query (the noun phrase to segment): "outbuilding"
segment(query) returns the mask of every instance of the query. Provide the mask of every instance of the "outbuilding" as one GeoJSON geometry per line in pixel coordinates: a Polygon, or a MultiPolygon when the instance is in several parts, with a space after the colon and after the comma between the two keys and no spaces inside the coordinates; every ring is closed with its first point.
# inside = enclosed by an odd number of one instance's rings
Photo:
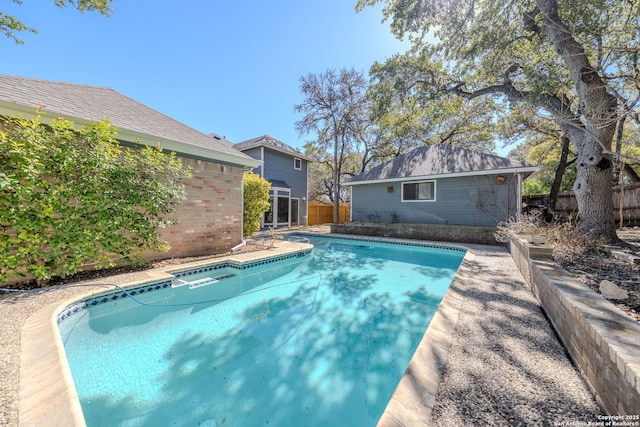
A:
{"type": "Polygon", "coordinates": [[[538,168],[515,160],[447,144],[437,144],[417,148],[388,162],[356,176],[343,185],[351,187],[351,221],[382,223],[440,224],[492,227],[520,213],[522,181],[538,168]]]}

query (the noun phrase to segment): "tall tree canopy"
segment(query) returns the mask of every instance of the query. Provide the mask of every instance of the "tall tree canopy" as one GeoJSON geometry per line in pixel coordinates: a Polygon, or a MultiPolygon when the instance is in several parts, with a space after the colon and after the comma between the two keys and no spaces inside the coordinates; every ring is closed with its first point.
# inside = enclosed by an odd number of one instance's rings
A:
{"type": "Polygon", "coordinates": [[[357,9],[383,2],[385,17],[391,20],[391,30],[399,37],[409,36],[413,47],[410,54],[393,58],[395,62],[404,61],[408,66],[399,68],[407,79],[446,94],[454,94],[470,100],[488,97],[500,99],[507,105],[528,104],[541,116],[550,117],[576,150],[577,177],[574,186],[580,217],[579,228],[595,237],[616,239],[612,196],[613,162],[617,159],[612,144],[618,122],[629,115],[637,117],[636,107],[640,90],[639,48],[640,44],[640,0],[585,0],[578,2],[569,0],[358,0],[357,9]],[[415,58],[420,58],[417,68],[415,58]]]}
{"type": "Polygon", "coordinates": [[[422,84],[422,59],[418,56],[399,55],[389,59],[385,64],[376,63],[371,67],[370,74],[371,83],[368,92],[372,102],[372,111],[373,119],[380,128],[382,146],[377,149],[385,160],[405,153],[419,146],[444,143],[457,145],[470,149],[492,152],[495,148],[495,126],[496,114],[503,107],[492,99],[479,99],[468,102],[454,94],[441,93],[437,88],[422,84]]]}
{"type": "MultiPolygon", "coordinates": [[[[96,11],[103,15],[108,16],[113,12],[110,6],[113,0],[54,0],[55,5],[61,8],[69,6],[73,7],[83,13],[89,11],[96,11]]],[[[27,25],[15,16],[6,14],[0,11],[0,32],[17,43],[21,44],[25,43],[18,37],[15,32],[25,32],[37,33],[36,29],[27,25]]],[[[9,0],[18,5],[22,4],[22,0],[9,0]]]]}
{"type": "Polygon", "coordinates": [[[339,71],[330,70],[318,75],[310,74],[300,79],[300,89],[305,98],[303,102],[295,106],[296,111],[303,114],[302,118],[296,122],[296,128],[300,135],[312,134],[316,138],[307,144],[307,153],[333,153],[324,158],[326,167],[331,170],[332,182],[324,184],[334,192],[329,198],[334,202],[334,221],[338,221],[341,195],[341,182],[345,174],[360,173],[371,159],[372,138],[376,138],[371,126],[369,103],[366,96],[368,82],[362,73],[355,70],[343,69],[339,71]],[[359,170],[353,170],[355,152],[359,153],[358,157],[359,170]]]}

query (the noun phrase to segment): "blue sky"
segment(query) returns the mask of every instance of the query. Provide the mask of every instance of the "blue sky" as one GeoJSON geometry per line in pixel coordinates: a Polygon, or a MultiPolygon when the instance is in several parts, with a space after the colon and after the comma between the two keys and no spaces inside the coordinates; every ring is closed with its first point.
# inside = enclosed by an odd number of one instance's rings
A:
{"type": "Polygon", "coordinates": [[[183,0],[179,2],[163,2],[143,0],[115,0],[111,6],[116,10],[110,18],[94,13],[82,14],[71,8],[61,9],[54,6],[53,0],[24,1],[21,6],[5,1],[0,7],[3,12],[15,16],[39,31],[37,35],[19,34],[26,44],[19,45],[0,35],[0,74],[4,74],[109,87],[205,133],[216,132],[237,143],[266,133],[294,147],[301,147],[306,139],[296,134],[294,122],[302,118],[294,112],[294,104],[304,101],[299,89],[299,78],[310,73],[318,74],[330,69],[351,68],[368,73],[370,66],[408,48],[408,44],[396,40],[382,21],[381,8],[368,8],[357,14],[354,10],[356,0],[275,0],[223,1],[183,0]]]}

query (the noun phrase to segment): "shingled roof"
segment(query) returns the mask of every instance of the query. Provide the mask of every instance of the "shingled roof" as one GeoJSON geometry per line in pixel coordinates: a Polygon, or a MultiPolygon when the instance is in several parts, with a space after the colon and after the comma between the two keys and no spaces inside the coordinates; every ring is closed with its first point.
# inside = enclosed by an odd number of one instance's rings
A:
{"type": "Polygon", "coordinates": [[[378,166],[351,179],[344,185],[356,185],[369,183],[373,181],[400,181],[408,178],[415,179],[443,177],[479,175],[493,173],[510,173],[519,172],[527,175],[538,169],[534,166],[495,155],[453,146],[448,144],[437,144],[417,148],[382,165],[378,166]]]}
{"type": "Polygon", "coordinates": [[[237,165],[255,167],[261,163],[234,149],[230,144],[209,136],[128,97],[110,88],[3,75],[0,75],[0,115],[12,115],[20,113],[27,117],[34,116],[37,109],[43,113],[43,121],[62,116],[81,126],[87,123],[108,119],[112,125],[119,129],[118,139],[129,142],[146,144],[154,146],[159,143],[164,149],[186,155],[237,165]]]}
{"type": "Polygon", "coordinates": [[[251,148],[263,146],[277,151],[307,160],[312,160],[301,152],[295,149],[281,141],[269,135],[263,135],[258,137],[235,144],[234,147],[238,150],[243,151],[251,148]]]}

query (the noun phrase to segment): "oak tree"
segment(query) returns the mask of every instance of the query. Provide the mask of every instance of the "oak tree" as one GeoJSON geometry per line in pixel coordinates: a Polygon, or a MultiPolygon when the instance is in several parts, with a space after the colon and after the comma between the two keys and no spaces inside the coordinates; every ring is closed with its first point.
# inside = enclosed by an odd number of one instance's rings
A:
{"type": "MultiPolygon", "coordinates": [[[[106,16],[110,16],[113,11],[110,6],[113,0],[54,0],[55,5],[61,8],[70,6],[78,10],[83,13],[94,11],[106,16]]],[[[18,32],[25,32],[37,33],[36,29],[29,26],[15,16],[4,13],[0,11],[0,33],[13,40],[18,44],[24,44],[24,41],[15,34],[18,32]]],[[[19,5],[22,4],[22,0],[10,0],[14,3],[19,5]]]]}
{"type": "Polygon", "coordinates": [[[538,114],[550,117],[576,150],[577,177],[573,186],[579,209],[579,229],[595,237],[616,239],[612,194],[613,164],[617,159],[612,144],[617,124],[622,117],[638,114],[633,110],[640,92],[640,0],[617,1],[603,0],[585,0],[578,2],[566,0],[448,0],[359,0],[357,9],[383,2],[385,17],[391,20],[391,29],[399,37],[408,36],[412,43],[411,56],[421,56],[421,69],[406,75],[443,93],[455,94],[469,100],[486,97],[498,98],[507,105],[525,103],[535,108],[538,114]]]}

